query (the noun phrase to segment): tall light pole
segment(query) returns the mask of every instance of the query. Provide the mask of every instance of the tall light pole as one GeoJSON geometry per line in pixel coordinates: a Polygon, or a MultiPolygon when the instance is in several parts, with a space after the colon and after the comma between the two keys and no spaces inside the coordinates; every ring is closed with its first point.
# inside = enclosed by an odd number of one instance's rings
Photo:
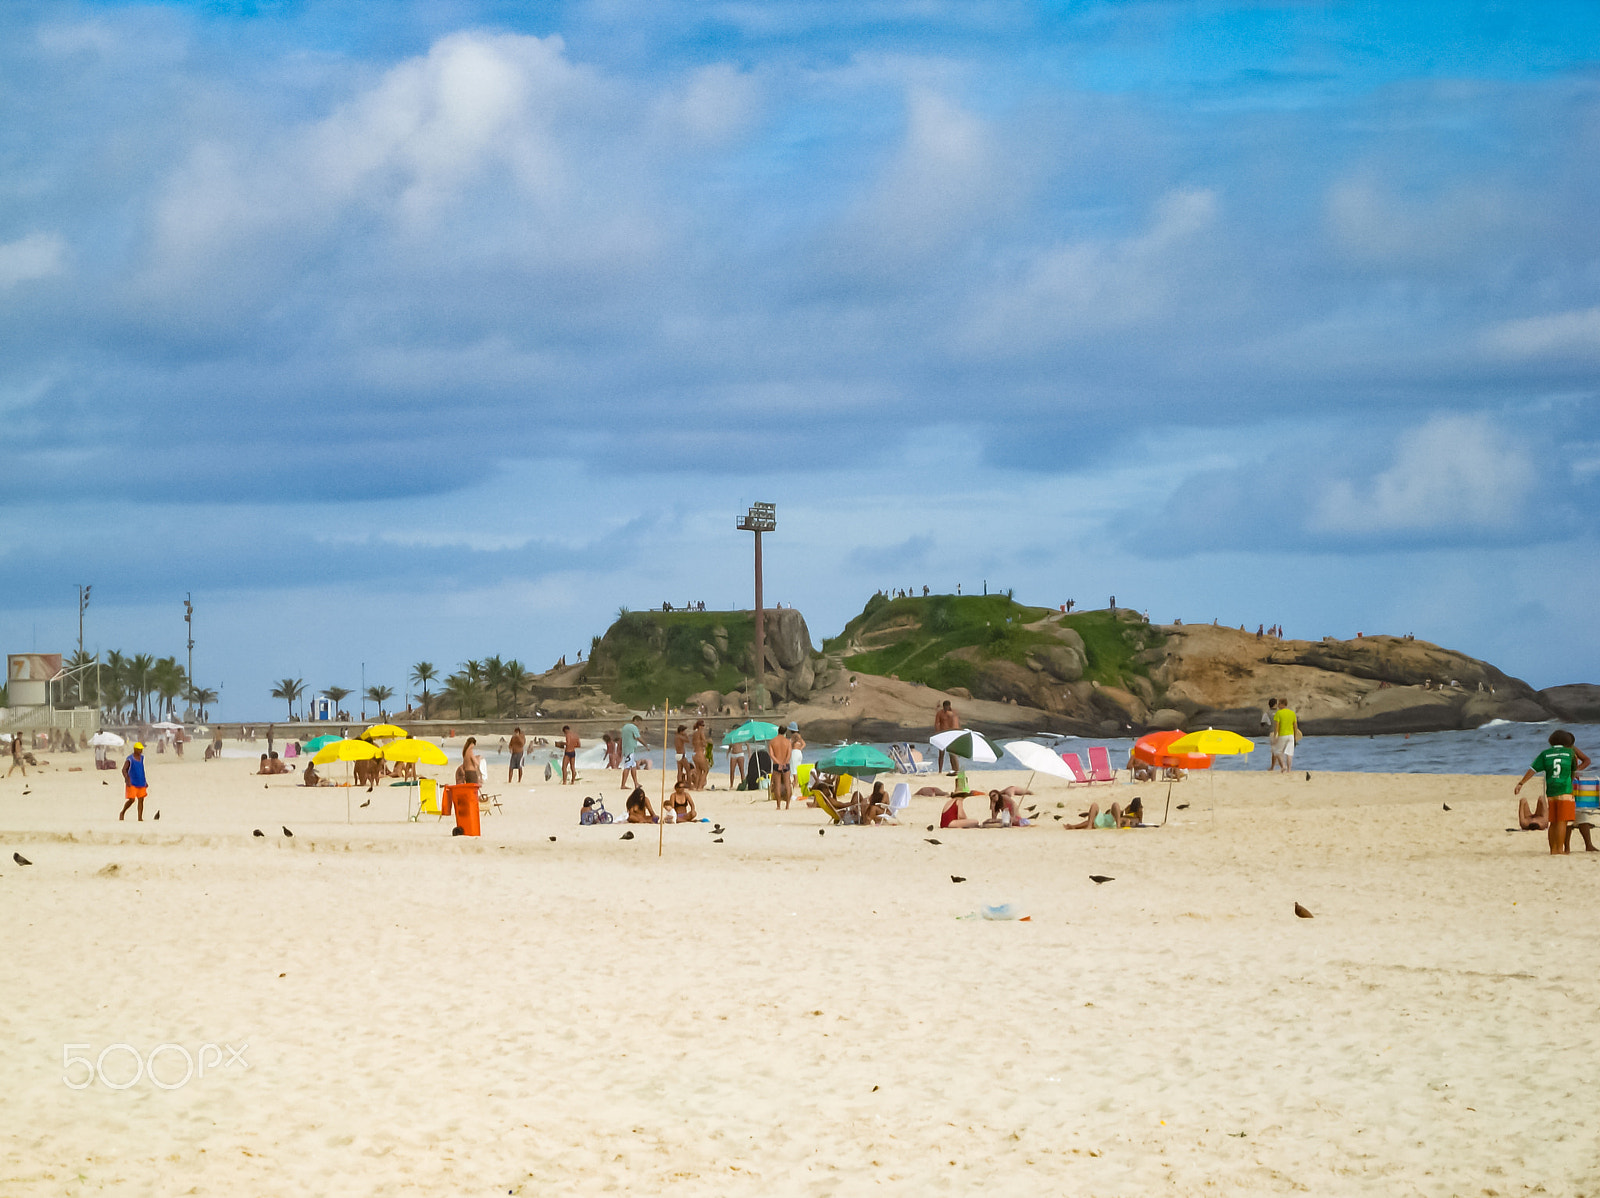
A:
{"type": "MultiPolygon", "coordinates": [[[[186,593],[186,597],[184,602],[187,644],[187,676],[191,693],[196,689],[193,671],[193,663],[192,658],[195,642],[192,635],[192,618],[193,612],[192,593],[186,593]]],[[[192,698],[190,702],[192,707],[192,698]]]]}
{"type": "Polygon", "coordinates": [[[765,709],[764,661],[763,573],[762,564],[762,533],[775,531],[775,505],[771,503],[754,503],[736,525],[739,530],[750,531],[754,533],[754,571],[755,593],[754,627],[755,639],[755,676],[757,709],[765,709]]]}
{"type": "Polygon", "coordinates": [[[78,641],[79,663],[81,664],[84,651],[84,615],[90,603],[90,594],[93,586],[89,584],[81,584],[77,586],[78,594],[78,616],[79,624],[78,641]]]}

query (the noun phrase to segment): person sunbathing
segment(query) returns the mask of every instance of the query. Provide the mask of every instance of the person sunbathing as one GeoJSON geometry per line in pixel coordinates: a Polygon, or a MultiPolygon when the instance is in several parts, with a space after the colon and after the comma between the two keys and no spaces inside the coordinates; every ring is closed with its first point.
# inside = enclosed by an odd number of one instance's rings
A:
{"type": "Polygon", "coordinates": [[[889,796],[883,782],[875,782],[872,791],[867,797],[853,792],[850,805],[840,811],[841,817],[846,809],[854,815],[856,823],[863,825],[882,823],[899,823],[890,815],[889,796]]]}
{"type": "Polygon", "coordinates": [[[1082,814],[1084,818],[1078,823],[1061,823],[1063,830],[1107,829],[1141,826],[1143,814],[1141,797],[1135,796],[1125,809],[1114,801],[1108,810],[1101,811],[1097,803],[1091,803],[1088,812],[1082,814]]]}
{"type": "Polygon", "coordinates": [[[692,796],[686,785],[681,781],[674,788],[667,801],[665,812],[668,822],[695,822],[698,817],[692,796]]]}
{"type": "Polygon", "coordinates": [[[1547,830],[1550,822],[1548,800],[1542,795],[1538,798],[1536,806],[1530,807],[1527,797],[1519,798],[1518,820],[1520,830],[1547,830]]]}
{"type": "Polygon", "coordinates": [[[950,795],[949,800],[941,812],[940,825],[941,829],[956,828],[974,828],[983,826],[981,821],[969,818],[964,811],[963,801],[966,796],[965,794],[950,795]]]}
{"type": "Polygon", "coordinates": [[[637,787],[630,794],[625,803],[627,815],[626,823],[652,824],[657,822],[656,815],[642,787],[637,787]]]}
{"type": "Polygon", "coordinates": [[[319,774],[314,761],[308,763],[306,770],[303,777],[303,785],[309,787],[315,787],[323,785],[324,781],[319,774]]]}

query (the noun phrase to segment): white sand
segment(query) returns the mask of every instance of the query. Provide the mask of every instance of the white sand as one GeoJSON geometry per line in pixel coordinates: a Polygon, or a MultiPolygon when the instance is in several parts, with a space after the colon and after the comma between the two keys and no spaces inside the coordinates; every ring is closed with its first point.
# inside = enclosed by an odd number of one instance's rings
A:
{"type": "MultiPolygon", "coordinates": [[[[814,810],[776,813],[742,794],[703,795],[702,812],[727,823],[724,845],[702,828],[575,827],[577,801],[609,779],[608,803],[621,808],[614,774],[508,791],[480,841],[453,840],[441,823],[399,821],[401,791],[381,792],[345,826],[345,792],[265,788],[244,763],[152,760],[152,823],[119,825],[120,777],[91,771],[0,783],[0,1194],[838,1193],[1552,1195],[1600,1191],[1594,1075],[1600,854],[1550,860],[1541,834],[1514,834],[1510,779],[1222,773],[1213,821],[1203,779],[1176,788],[1192,806],[1156,831],[927,832],[937,800],[919,799],[900,829],[819,828],[814,810]],[[173,1091],[62,1084],[62,1045],[247,1044],[248,1070],[219,1068],[173,1091]],[[958,920],[985,902],[1012,901],[1033,915],[1029,923],[958,920]]],[[[1144,795],[1159,818],[1164,787],[1115,788],[1144,795]]],[[[106,1071],[125,1078],[132,1064],[119,1049],[106,1071]]],[[[1075,813],[1088,800],[1041,787],[1075,813]]]]}

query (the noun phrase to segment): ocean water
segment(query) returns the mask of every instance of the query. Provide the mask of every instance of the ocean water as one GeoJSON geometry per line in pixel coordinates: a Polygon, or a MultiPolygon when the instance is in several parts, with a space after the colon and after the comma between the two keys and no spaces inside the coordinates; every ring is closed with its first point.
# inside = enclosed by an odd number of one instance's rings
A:
{"type": "MultiPolygon", "coordinates": [[[[1526,724],[1496,721],[1475,730],[1393,735],[1304,737],[1297,747],[1294,762],[1296,770],[1350,772],[1519,775],[1546,744],[1549,733],[1559,726],[1573,731],[1579,747],[1600,763],[1600,725],[1544,723],[1526,724]]],[[[1133,743],[1129,738],[1031,737],[1059,752],[1075,752],[1086,766],[1088,747],[1105,744],[1115,767],[1124,768],[1133,743]]],[[[1264,740],[1258,740],[1258,749],[1247,755],[1217,759],[1217,769],[1266,770],[1270,756],[1264,740]]],[[[602,757],[597,749],[586,749],[579,757],[579,766],[593,779],[602,757]]],[[[542,775],[551,751],[541,748],[530,754],[527,773],[542,775]]],[[[997,764],[967,764],[970,770],[1023,769],[1009,754],[997,764]]],[[[726,752],[718,748],[713,781],[727,782],[726,752]]],[[[806,760],[817,761],[831,746],[813,740],[806,751],[806,760]]],[[[483,755],[491,767],[504,767],[508,758],[492,748],[483,755]]],[[[660,768],[660,749],[644,753],[653,770],[660,768]]],[[[936,759],[929,745],[918,746],[927,760],[936,759]]]]}

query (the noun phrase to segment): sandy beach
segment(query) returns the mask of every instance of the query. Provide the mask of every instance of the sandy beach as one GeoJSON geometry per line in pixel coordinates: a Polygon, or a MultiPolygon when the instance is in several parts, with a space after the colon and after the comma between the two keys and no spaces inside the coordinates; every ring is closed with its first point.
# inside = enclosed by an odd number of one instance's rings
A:
{"type": "MultiPolygon", "coordinates": [[[[579,786],[499,786],[506,810],[485,819],[482,839],[451,838],[446,824],[405,821],[403,791],[297,790],[241,761],[152,760],[150,811],[162,819],[119,824],[117,775],[53,770],[0,785],[0,903],[7,914],[0,976],[0,1191],[6,1194],[804,1193],[910,1192],[1119,1195],[1600,1193],[1593,1096],[1599,853],[1552,860],[1539,833],[1515,833],[1511,777],[1224,773],[1178,784],[1165,829],[1062,832],[1050,817],[1034,830],[928,832],[938,799],[917,798],[904,826],[826,829],[819,813],[718,790],[699,796],[702,812],[727,827],[715,844],[708,828],[576,827],[584,794],[622,810],[616,774],[590,770],[579,786]],[[110,1045],[159,1046],[155,1074],[122,1089],[135,1064],[125,1048],[63,1073],[63,1050],[94,1060],[110,1045]],[[240,1054],[184,1082],[184,1053],[240,1054]],[[1024,922],[961,918],[1006,901],[1032,918],[1024,922]]],[[[1047,816],[1139,793],[1159,820],[1165,785],[1071,790],[1038,779],[1036,800],[1047,816]]]]}

